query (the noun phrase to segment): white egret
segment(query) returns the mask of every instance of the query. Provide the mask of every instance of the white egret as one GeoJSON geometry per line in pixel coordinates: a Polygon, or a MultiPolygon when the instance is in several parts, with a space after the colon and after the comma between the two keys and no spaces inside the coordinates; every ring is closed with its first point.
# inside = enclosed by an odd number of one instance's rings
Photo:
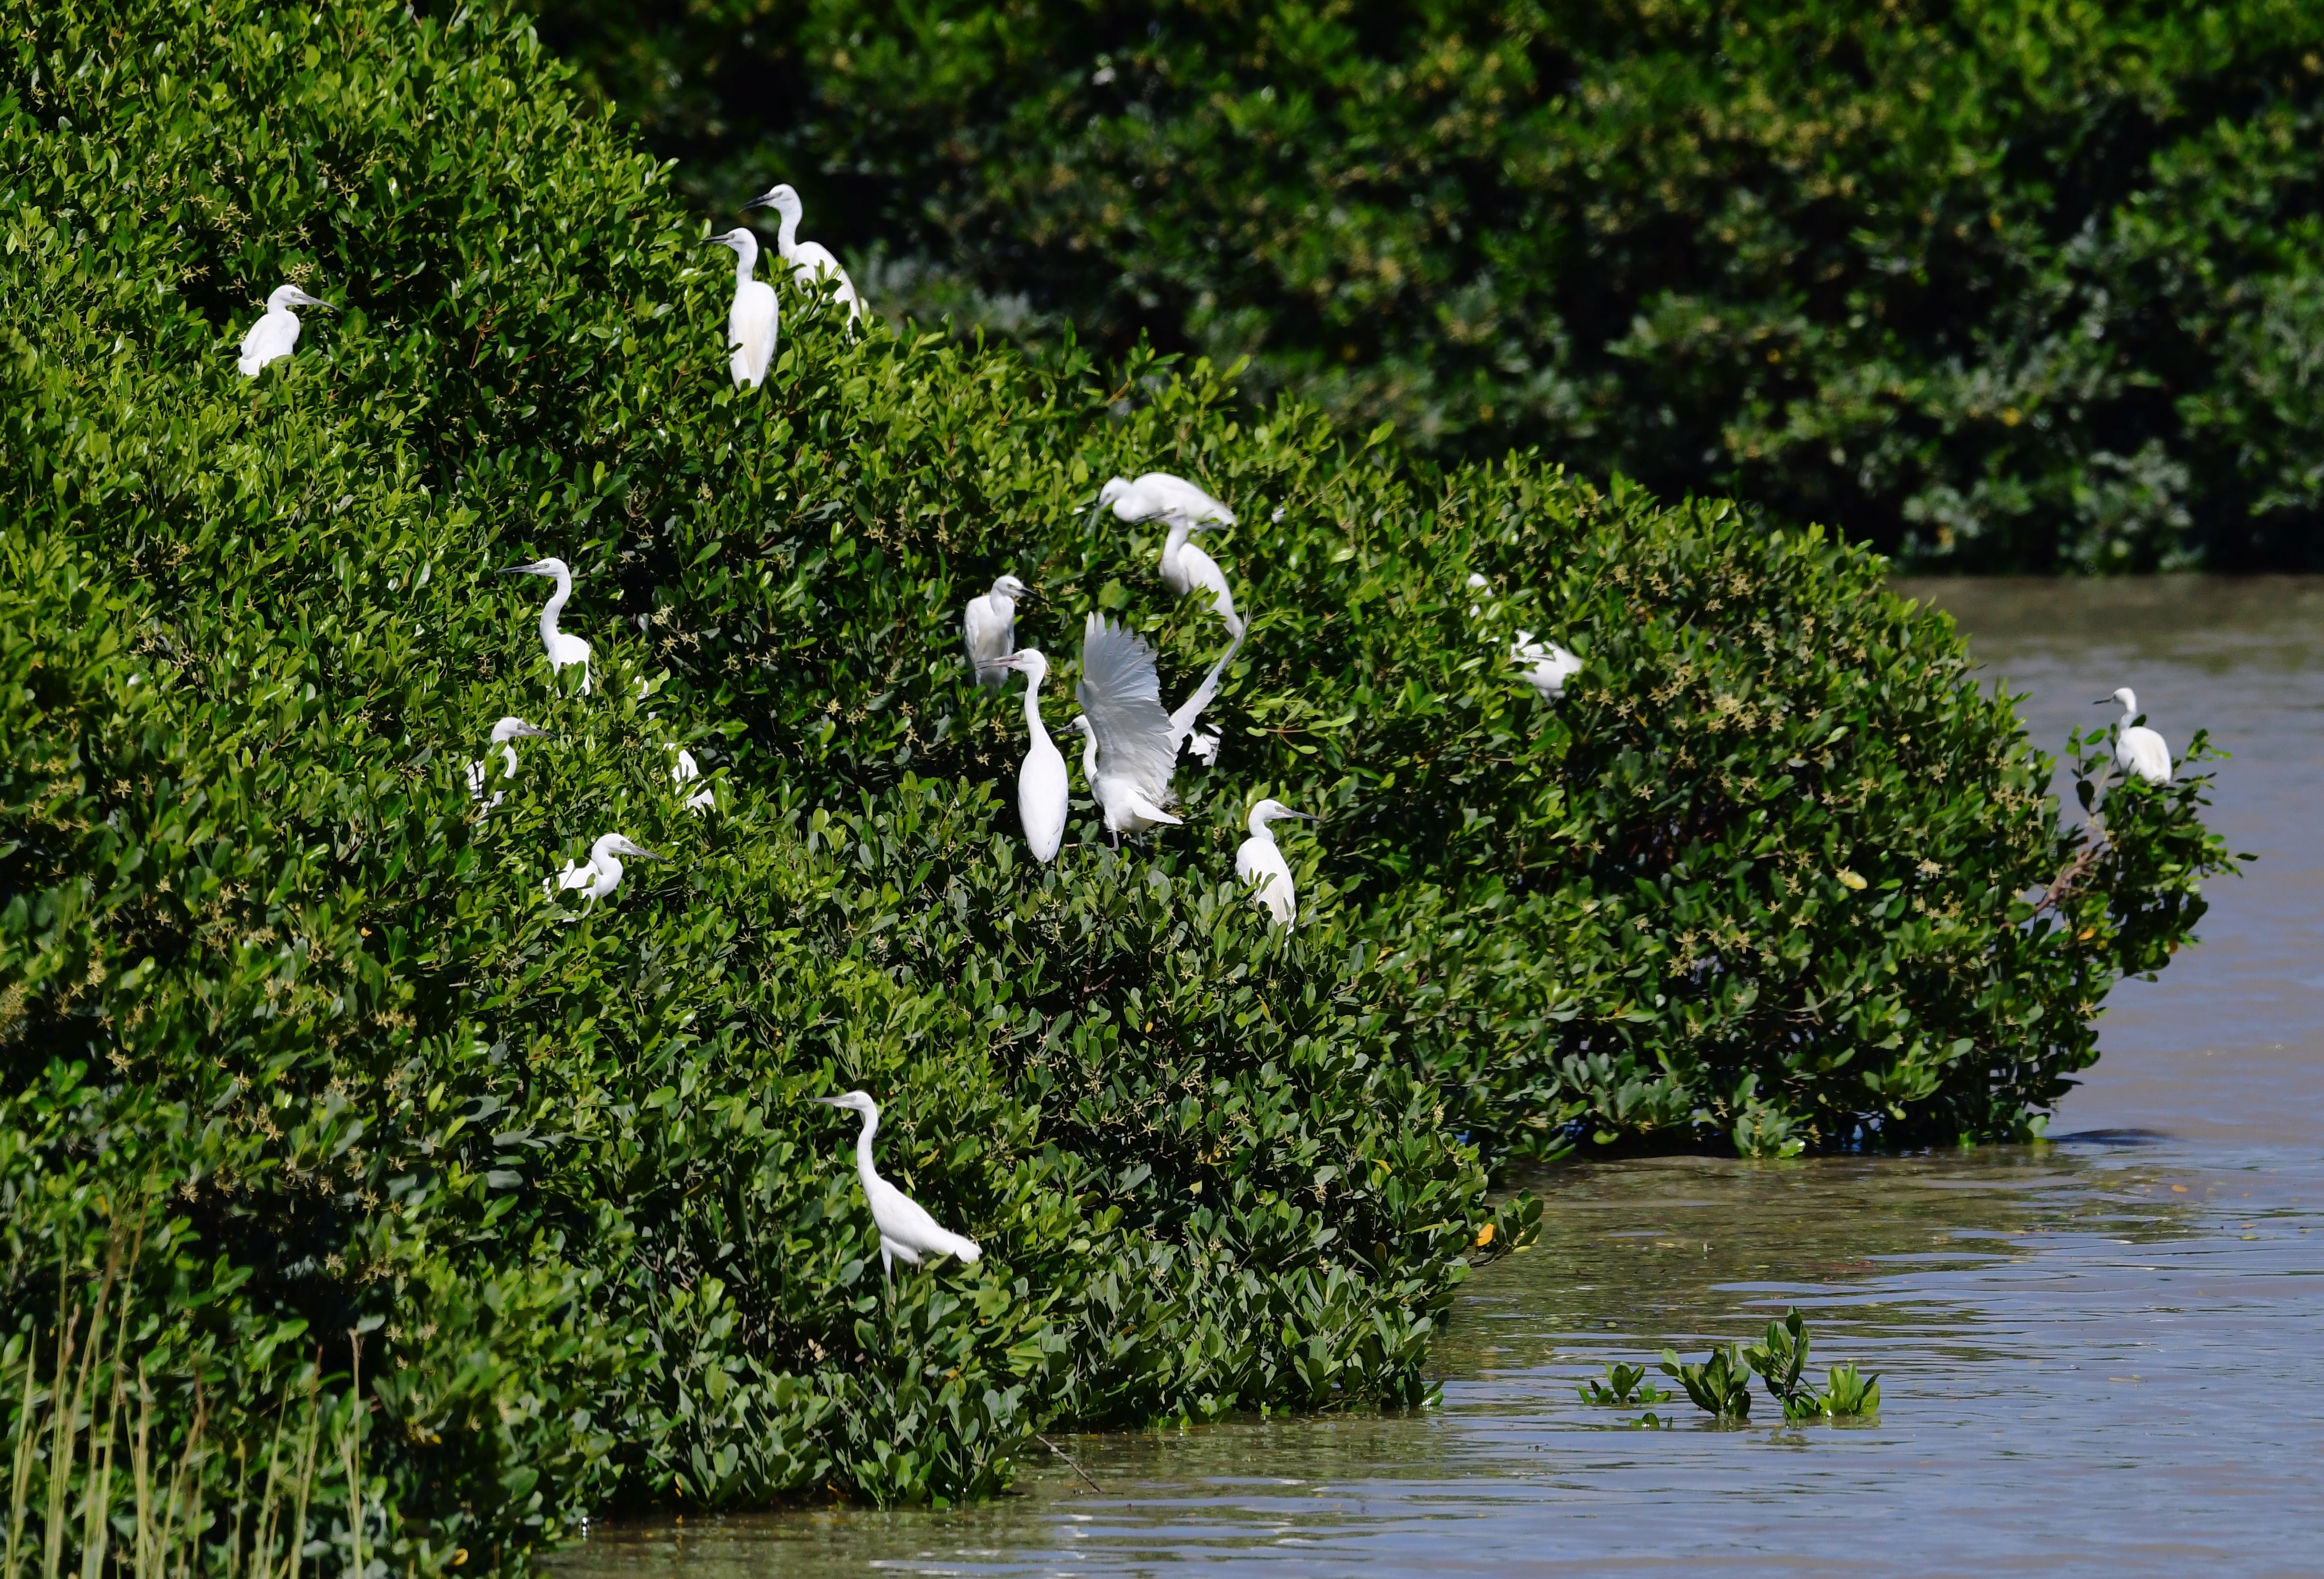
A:
{"type": "Polygon", "coordinates": [[[727,341],[730,348],[730,372],[736,389],[762,385],[778,340],[779,307],[773,286],[752,278],[760,245],[755,234],[747,228],[738,228],[712,239],[707,244],[726,246],[736,253],[735,292],[730,310],[727,341]]]}
{"type": "Polygon", "coordinates": [[[880,1123],[880,1108],[865,1091],[854,1090],[841,1096],[809,1098],[813,1102],[859,1112],[864,1119],[856,1143],[859,1180],[879,1233],[884,1281],[891,1281],[893,1262],[899,1258],[912,1265],[920,1265],[925,1256],[951,1255],[968,1264],[981,1260],[981,1248],[973,1241],[940,1227],[924,1208],[880,1176],[873,1162],[873,1143],[880,1123]]]}
{"type": "Polygon", "coordinates": [[[2115,753],[2116,763],[2126,774],[2155,785],[2170,784],[2173,774],[2172,757],[2166,741],[2157,731],[2136,723],[2138,713],[2135,692],[2127,686],[2116,690],[2109,698],[2100,699],[2093,705],[2107,705],[2109,702],[2121,703],[2125,711],[2117,727],[2115,753]]]}
{"type": "Polygon", "coordinates": [[[1084,761],[1092,793],[1100,803],[1108,829],[1116,835],[1182,822],[1167,812],[1172,775],[1181,742],[1171,716],[1161,708],[1154,649],[1132,631],[1093,612],[1086,618],[1077,696],[1085,715],[1079,724],[1090,737],[1084,761]]]}
{"type": "Polygon", "coordinates": [[[333,305],[290,284],[279,285],[267,298],[267,310],[249,329],[243,340],[238,359],[239,371],[245,378],[255,377],[266,364],[290,355],[300,335],[300,322],[291,308],[297,307],[329,308],[333,305]]]}
{"type": "Polygon", "coordinates": [[[1069,784],[1065,759],[1042,722],[1038,709],[1038,692],[1048,673],[1046,657],[1038,649],[1028,647],[1010,654],[1001,660],[1002,666],[1027,675],[1024,708],[1030,739],[1020,771],[1019,791],[1020,821],[1028,846],[1038,859],[1045,863],[1054,859],[1059,849],[1067,813],[1069,784]]]}
{"type": "Polygon", "coordinates": [[[1027,594],[1028,586],[1013,575],[1004,574],[997,578],[987,594],[968,601],[964,623],[964,639],[978,685],[996,689],[1005,686],[1009,666],[1004,661],[1014,649],[1013,621],[1016,600],[1027,594]]]}
{"type": "Polygon", "coordinates": [[[1221,740],[1220,734],[1197,732],[1194,726],[1201,712],[1214,698],[1225,668],[1231,664],[1243,641],[1244,629],[1238,620],[1228,648],[1192,694],[1170,714],[1174,757],[1181,745],[1206,765],[1214,763],[1221,740]]]}
{"type": "MultiPolygon", "coordinates": [[[[676,752],[672,778],[683,789],[686,785],[701,777],[701,771],[696,759],[689,751],[680,747],[667,748],[676,752]]],[[[686,798],[684,803],[687,809],[696,811],[715,809],[716,801],[715,790],[707,785],[686,798]]]]}
{"type": "MultiPolygon", "coordinates": [[[[492,746],[501,748],[504,762],[503,779],[513,779],[518,769],[518,756],[512,742],[516,738],[542,738],[547,732],[515,716],[503,716],[494,726],[490,738],[492,746]]],[[[466,775],[472,798],[484,802],[488,774],[488,760],[470,760],[466,765],[466,775]]],[[[503,803],[505,791],[494,791],[484,806],[487,812],[503,803]]]]}
{"type": "Polygon", "coordinates": [[[1238,849],[1235,868],[1238,879],[1247,886],[1255,884],[1251,898],[1269,911],[1277,923],[1289,927],[1297,913],[1294,879],[1269,824],[1285,818],[1317,821],[1313,815],[1297,812],[1272,798],[1261,800],[1251,808],[1248,820],[1249,837],[1238,849]]]}
{"type": "Polygon", "coordinates": [[[1583,659],[1554,642],[1542,643],[1531,632],[1519,629],[1509,652],[1510,662],[1528,666],[1523,677],[1545,701],[1562,700],[1567,680],[1583,667],[1583,659]]]}
{"type": "Polygon", "coordinates": [[[1168,530],[1158,569],[1166,587],[1181,597],[1202,589],[1212,592],[1214,607],[1233,636],[1240,637],[1245,622],[1236,610],[1226,578],[1214,560],[1188,540],[1192,533],[1235,524],[1237,519],[1228,507],[1194,484],[1168,473],[1150,473],[1131,481],[1118,476],[1106,482],[1100,494],[1100,508],[1111,507],[1119,519],[1131,523],[1159,520],[1168,530]]]}
{"type": "Polygon", "coordinates": [[[795,276],[811,288],[823,277],[836,279],[836,298],[847,307],[851,324],[861,317],[862,300],[835,255],[818,243],[799,243],[796,236],[803,214],[802,203],[795,189],[787,184],[779,184],[743,206],[745,210],[761,207],[772,207],[780,217],[778,245],[780,255],[790,266],[795,276]]]}
{"type": "Polygon", "coordinates": [[[658,861],[666,858],[638,846],[619,833],[608,833],[598,838],[593,845],[589,861],[581,865],[568,861],[561,873],[544,881],[544,893],[552,897],[561,889],[581,891],[587,901],[584,913],[593,909],[595,903],[611,895],[621,883],[624,871],[623,856],[658,861]]]}
{"type": "Polygon", "coordinates": [[[562,559],[551,557],[520,565],[502,568],[497,574],[518,574],[554,578],[555,591],[540,615],[540,629],[544,649],[552,666],[552,675],[569,665],[577,664],[583,667],[582,694],[589,695],[591,648],[586,640],[560,632],[558,620],[572,592],[573,579],[569,568],[562,559]]]}

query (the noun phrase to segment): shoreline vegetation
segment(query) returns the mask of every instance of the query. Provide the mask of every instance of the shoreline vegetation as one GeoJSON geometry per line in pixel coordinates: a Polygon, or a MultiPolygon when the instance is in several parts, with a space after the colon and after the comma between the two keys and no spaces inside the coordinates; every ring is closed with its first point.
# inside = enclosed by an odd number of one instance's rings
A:
{"type": "Polygon", "coordinates": [[[1759,1157],[2028,1139],[2096,1049],[2091,1017],[2116,980],[2161,969],[2203,914],[2202,879],[2231,868],[2204,823],[2200,735],[2167,786],[2118,781],[2103,732],[2067,741],[2081,812],[2063,815],[2007,698],[1978,691],[1950,620],[1887,594],[1879,557],[1727,503],[1588,483],[1532,452],[1444,470],[1287,400],[1254,418],[1227,370],[1155,357],[1025,356],[867,318],[788,278],[765,386],[735,391],[723,335],[733,277],[656,162],[578,102],[519,12],[61,0],[7,40],[0,500],[0,1417],[11,1480],[8,1579],[509,1574],[597,1515],[842,1497],[940,1505],[997,1493],[1047,1428],[1426,1403],[1429,1345],[1471,1269],[1534,1238],[1540,1201],[1491,1191],[1517,1163],[1711,1147],[1759,1157]],[[960,609],[1004,571],[1023,580],[1017,639],[1065,657],[1093,608],[1154,643],[1173,697],[1220,658],[1219,620],[1157,582],[1161,534],[1092,510],[1102,478],[1162,469],[1202,482],[1240,518],[1206,538],[1250,625],[1210,711],[1217,761],[1180,769],[1176,827],[1114,849],[1081,801],[1052,864],[1028,858],[1008,793],[1025,745],[1019,697],[980,688],[961,654],[960,609]],[[822,1095],[876,1095],[881,1173],[982,1253],[880,1280],[877,1240],[822,1095]],[[1287,844],[1299,919],[1279,928],[1231,878],[1250,806],[1268,795],[1323,818],[1287,844]],[[540,590],[493,572],[554,556],[573,567],[561,629],[588,642],[590,690],[542,661],[540,590]],[[283,280],[318,297],[292,354],[244,377],[235,348],[283,280]],[[613,831],[658,854],[588,907],[555,902],[558,869],[613,831]],[[488,800],[470,789],[497,719],[540,728],[488,800]],[[1579,657],[1553,700],[1508,656],[1533,631],[1579,657]]]}

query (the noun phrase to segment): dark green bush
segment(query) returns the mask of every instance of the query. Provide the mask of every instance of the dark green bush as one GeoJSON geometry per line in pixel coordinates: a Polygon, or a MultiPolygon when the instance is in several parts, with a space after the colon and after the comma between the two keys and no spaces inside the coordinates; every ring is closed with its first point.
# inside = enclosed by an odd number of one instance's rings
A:
{"type": "Polygon", "coordinates": [[[741,200],[779,176],[804,189],[812,230],[846,253],[877,301],[1041,337],[1065,323],[1117,352],[1137,341],[1252,363],[1251,393],[1280,390],[1450,457],[1536,444],[1589,474],[1627,473],[1665,493],[1734,492],[1791,521],[1824,520],[1915,565],[2025,569],[2315,567],[2323,462],[2311,367],[2324,341],[2324,186],[2317,151],[2324,71],[2314,14],[2287,0],[2066,8],[1981,0],[1878,5],[1740,0],[1657,5],[863,5],[855,0],[693,0],[682,6],[566,0],[545,8],[546,32],[668,158],[699,209],[729,225],[741,200]]]}
{"type": "MultiPolygon", "coordinates": [[[[1524,1241],[1538,1205],[1486,1199],[1487,1166],[1586,1145],[1730,1145],[1753,1152],[2024,1134],[2094,1051],[2087,1017],[2118,974],[2155,969],[2201,913],[2200,781],[2114,794],[2099,845],[2061,825],[2007,704],[1970,689],[1950,628],[1886,596],[1877,560],[1737,511],[1578,485],[1531,456],[1437,478],[1286,403],[1254,423],[1212,369],[1021,359],[873,325],[859,336],[793,289],[770,386],[736,395],[721,345],[727,282],[650,161],[574,106],[520,18],[481,8],[442,24],[388,1],[326,11],[87,0],[44,9],[8,42],[0,300],[0,1196],[5,1204],[5,1376],[48,1359],[101,1287],[159,1420],[151,1450],[227,1501],[287,1436],[318,1431],[343,1461],[299,1535],[420,1573],[515,1565],[590,1510],[840,1492],[899,1501],[988,1494],[1042,1424],[1419,1401],[1428,1336],[1471,1262],[1524,1241]],[[1084,610],[1112,609],[1155,637],[1174,698],[1216,654],[1217,622],[1159,590],[1156,537],[1087,510],[1104,476],[1157,465],[1205,479],[1243,513],[1219,548],[1255,617],[1221,706],[1221,762],[1182,774],[1186,827],[1116,855],[1084,807],[1055,866],[1028,861],[1006,805],[1023,734],[1016,698],[977,692],[958,654],[958,609],[1003,567],[1034,584],[1019,628],[1056,658],[1048,716],[1061,727],[1084,610]],[[886,1104],[881,1166],[987,1253],[880,1287],[844,1120],[803,1098],[860,1085],[886,1104]],[[1227,881],[1245,805],[1269,792],[1327,816],[1289,844],[1305,914],[1279,933],[1227,881]],[[582,569],[567,624],[595,647],[595,694],[551,681],[532,624],[542,589],[490,572],[549,552],[582,569]],[[609,829],[667,854],[585,918],[543,896],[543,878],[609,829]],[[327,297],[294,358],[244,381],[231,352],[269,287],[288,277],[327,297]],[[463,770],[504,711],[543,725],[503,803],[480,815],[463,770]],[[1552,705],[1506,659],[1517,628],[1557,634],[1591,661],[1552,705]],[[680,743],[704,759],[718,809],[687,811],[669,767],[680,743]]],[[[33,1479],[85,1494],[102,1426],[89,1414],[33,1479]]],[[[205,1562],[251,1526],[217,1516],[205,1562]]]]}

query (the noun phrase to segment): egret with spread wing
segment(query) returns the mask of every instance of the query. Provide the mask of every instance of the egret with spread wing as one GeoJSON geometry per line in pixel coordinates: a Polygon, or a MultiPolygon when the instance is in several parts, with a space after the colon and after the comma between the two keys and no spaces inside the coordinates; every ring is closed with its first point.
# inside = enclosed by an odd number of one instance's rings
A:
{"type": "Polygon", "coordinates": [[[879,1234],[884,1281],[890,1280],[893,1261],[900,1259],[912,1265],[922,1264],[923,1257],[950,1255],[972,1265],[981,1259],[981,1248],[973,1241],[940,1227],[924,1208],[879,1175],[873,1161],[873,1141],[880,1125],[880,1108],[865,1091],[854,1090],[837,1097],[811,1097],[810,1101],[858,1112],[864,1117],[856,1145],[859,1180],[879,1234]]]}
{"type": "Polygon", "coordinates": [[[835,255],[819,243],[796,240],[804,208],[796,190],[787,184],[779,184],[743,206],[745,210],[771,206],[780,216],[778,250],[798,278],[811,288],[823,277],[836,280],[836,298],[846,306],[851,324],[859,318],[863,308],[859,295],[835,255]]]}
{"type": "Polygon", "coordinates": [[[1235,609],[1231,592],[1222,569],[1205,552],[1189,541],[1190,534],[1235,524],[1236,517],[1229,508],[1196,485],[1171,474],[1152,472],[1132,481],[1115,476],[1101,491],[1100,508],[1111,507],[1119,519],[1131,523],[1161,521],[1168,531],[1158,568],[1166,587],[1181,597],[1199,589],[1213,593],[1213,605],[1233,637],[1240,638],[1245,623],[1235,609]]]}
{"type": "Polygon", "coordinates": [[[1092,793],[1101,804],[1108,829],[1117,836],[1182,821],[1167,812],[1172,774],[1181,741],[1171,716],[1161,708],[1155,650],[1131,630],[1093,612],[1086,619],[1077,697],[1084,712],[1081,723],[1091,739],[1084,758],[1092,793]]]}
{"type": "Polygon", "coordinates": [[[989,593],[968,601],[964,620],[964,640],[978,685],[996,689],[1005,686],[1010,666],[1004,662],[1014,649],[1013,621],[1016,600],[1027,594],[1027,585],[1012,575],[1003,574],[995,580],[989,593]]]}

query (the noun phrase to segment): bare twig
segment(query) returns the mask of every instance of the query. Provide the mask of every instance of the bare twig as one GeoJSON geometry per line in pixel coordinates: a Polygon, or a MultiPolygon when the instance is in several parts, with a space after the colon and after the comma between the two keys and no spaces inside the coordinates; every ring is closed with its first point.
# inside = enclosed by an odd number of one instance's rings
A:
{"type": "Polygon", "coordinates": [[[2035,914],[2057,907],[2087,876],[2105,849],[2105,845],[2101,842],[2086,846],[2060,872],[2035,909],[2035,914]]]}
{"type": "Polygon", "coordinates": [[[1068,1455],[1042,1435],[1036,1433],[1034,1438],[1065,1462],[1082,1481],[1090,1485],[1093,1492],[1102,1495],[1102,1490],[1093,1479],[1068,1455]]]}

